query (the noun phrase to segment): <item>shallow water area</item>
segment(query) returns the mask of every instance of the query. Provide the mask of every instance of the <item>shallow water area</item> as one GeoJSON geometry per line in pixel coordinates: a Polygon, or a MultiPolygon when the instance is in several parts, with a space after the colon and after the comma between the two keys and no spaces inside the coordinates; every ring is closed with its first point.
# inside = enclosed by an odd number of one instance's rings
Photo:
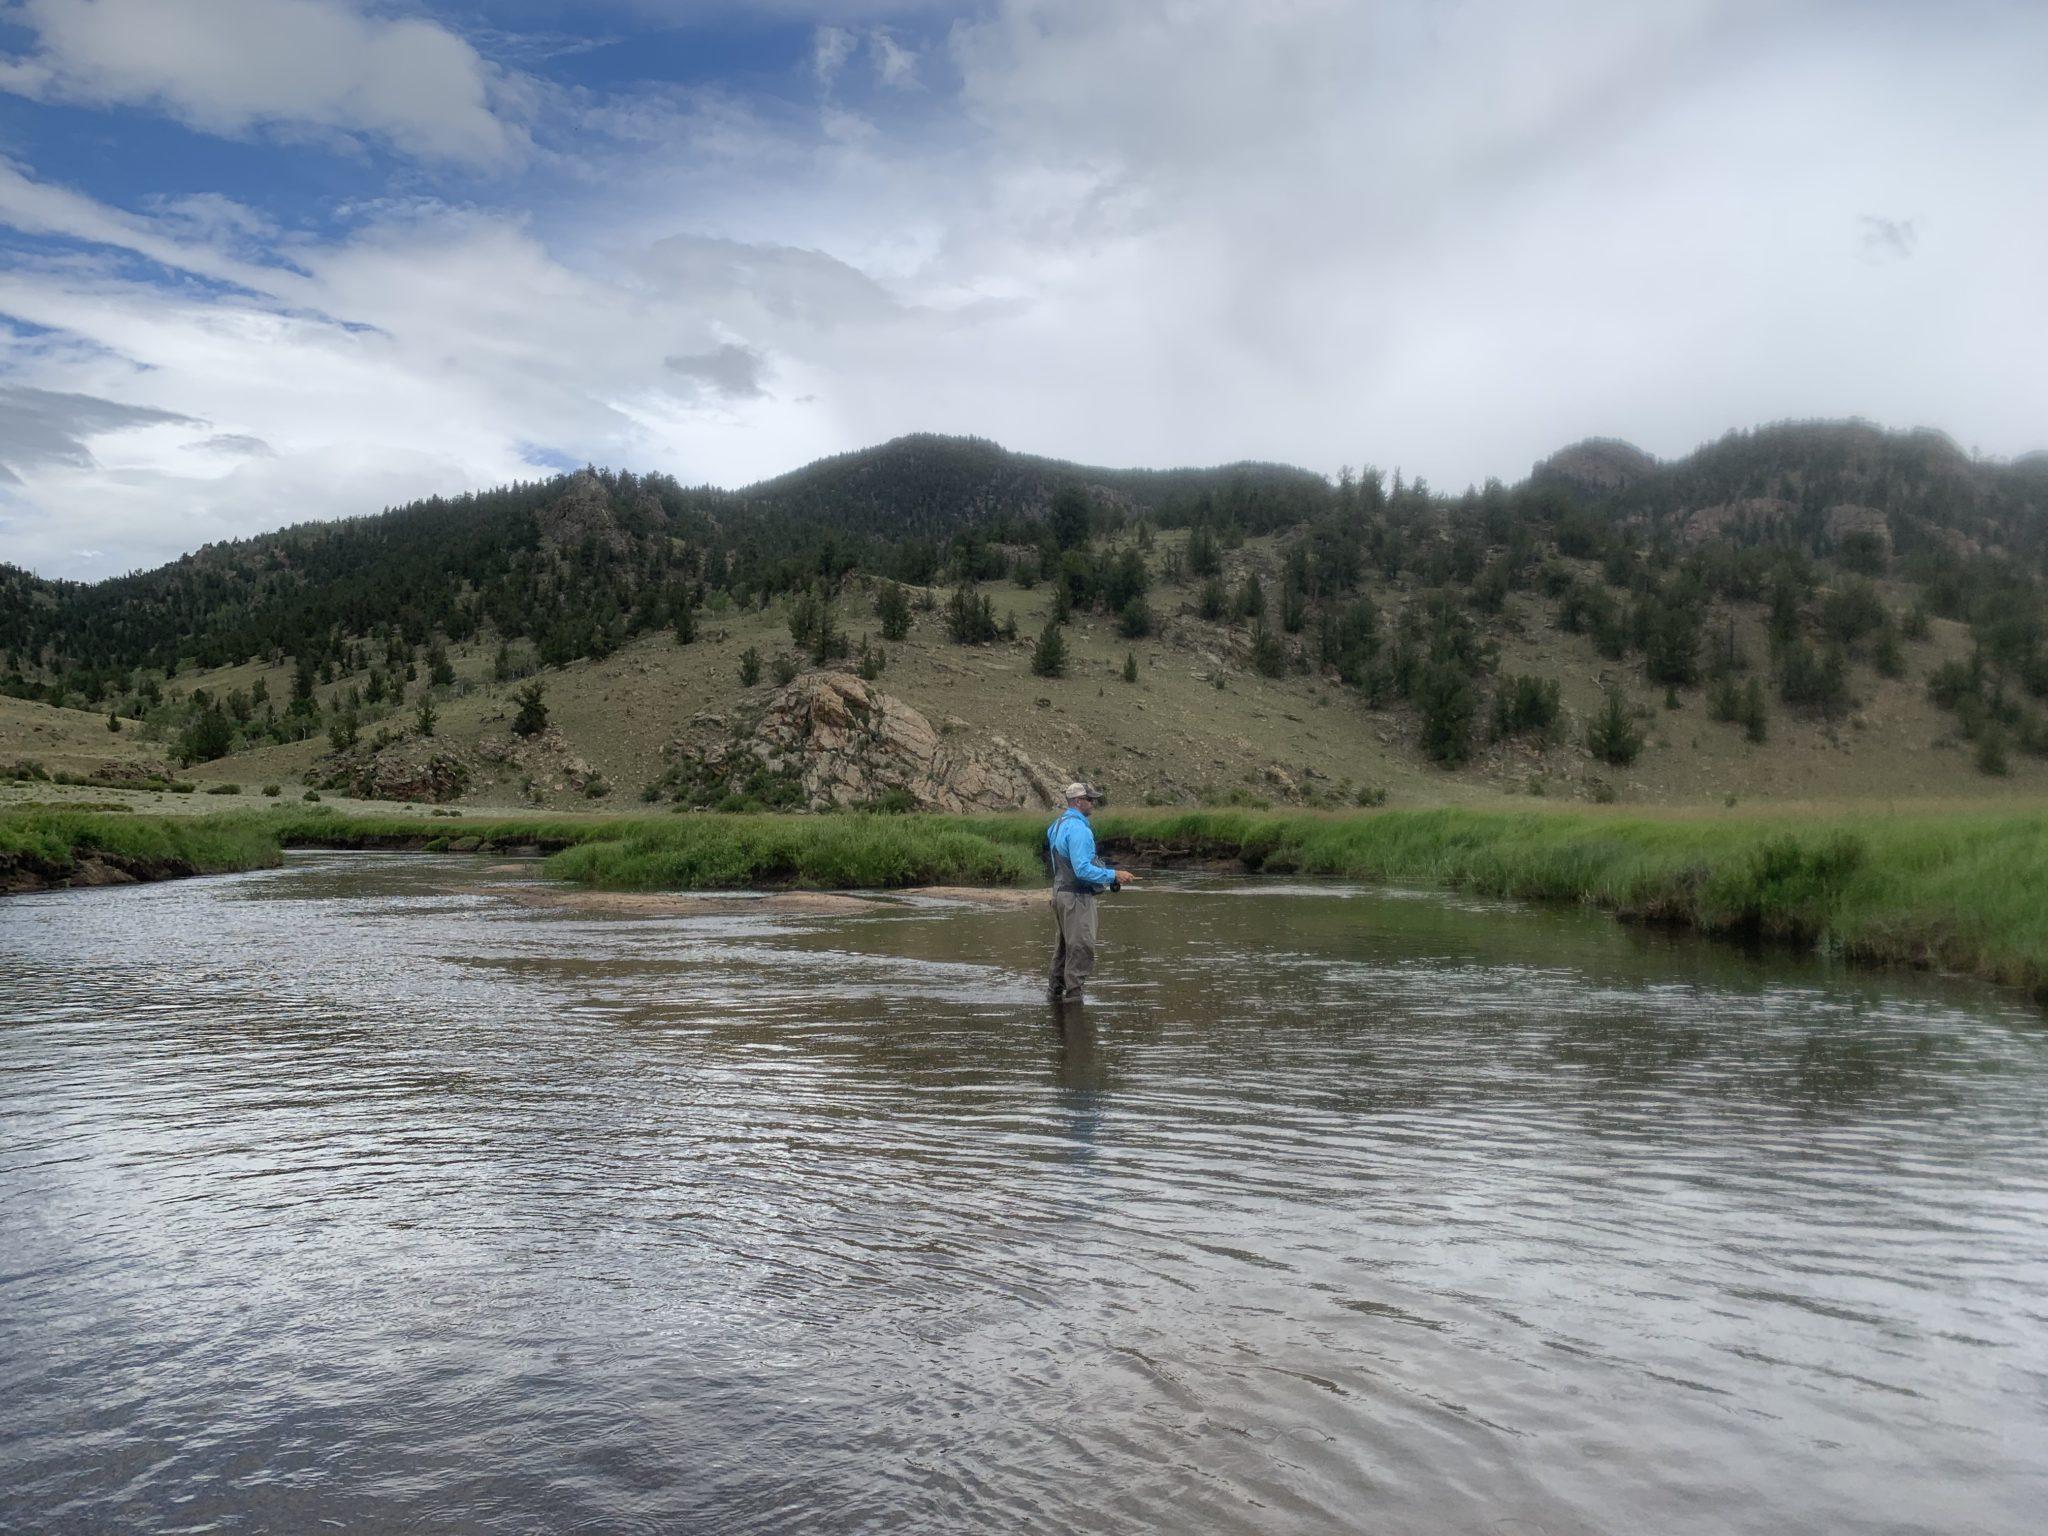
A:
{"type": "Polygon", "coordinates": [[[733,899],[672,911],[547,901],[536,866],[451,857],[315,854],[251,875],[9,899],[0,921],[0,1530],[1049,1530],[1673,1532],[2032,1532],[2048,1495],[2048,1027],[2017,997],[1933,978],[1868,974],[1436,891],[1187,877],[1109,899],[1092,1001],[1061,1019],[1043,1003],[1044,910],[920,895],[812,907],[733,899]]]}

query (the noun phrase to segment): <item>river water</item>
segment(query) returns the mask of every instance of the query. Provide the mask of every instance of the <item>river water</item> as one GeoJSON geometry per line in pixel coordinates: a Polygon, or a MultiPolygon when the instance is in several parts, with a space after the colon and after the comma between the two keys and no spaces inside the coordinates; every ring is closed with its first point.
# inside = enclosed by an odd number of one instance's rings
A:
{"type": "Polygon", "coordinates": [[[1108,901],[1095,996],[1062,1027],[1041,999],[1045,912],[902,898],[818,913],[735,899],[681,917],[540,906],[537,866],[448,858],[309,854],[247,876],[14,898],[0,905],[0,1521],[7,1531],[775,1531],[2034,1532],[2048,1503],[2048,1027],[2014,997],[1926,978],[1866,975],[1443,893],[1186,879],[1108,901]]]}

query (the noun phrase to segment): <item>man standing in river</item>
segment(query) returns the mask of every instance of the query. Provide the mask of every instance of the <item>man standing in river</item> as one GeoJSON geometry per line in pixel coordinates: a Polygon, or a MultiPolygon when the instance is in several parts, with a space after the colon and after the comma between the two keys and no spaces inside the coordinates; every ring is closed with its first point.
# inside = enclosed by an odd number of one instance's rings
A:
{"type": "Polygon", "coordinates": [[[1056,1003],[1079,1002],[1094,964],[1097,935],[1097,894],[1104,889],[1117,890],[1134,879],[1129,872],[1100,865],[1089,818],[1102,796],[1086,782],[1075,782],[1065,788],[1066,810],[1048,827],[1047,844],[1053,879],[1051,900],[1056,930],[1048,987],[1049,999],[1056,1003]]]}

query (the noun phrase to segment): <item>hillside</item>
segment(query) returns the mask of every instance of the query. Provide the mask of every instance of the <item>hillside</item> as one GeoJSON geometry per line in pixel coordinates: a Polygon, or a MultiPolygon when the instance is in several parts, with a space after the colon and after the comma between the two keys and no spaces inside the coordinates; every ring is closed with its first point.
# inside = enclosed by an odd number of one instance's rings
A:
{"type": "Polygon", "coordinates": [[[834,458],[740,491],[684,487],[668,476],[590,470],[454,498],[432,498],[374,516],[290,527],[246,540],[208,546],[163,568],[91,584],[52,582],[0,565],[0,655],[9,692],[53,676],[97,704],[103,672],[195,661],[204,668],[278,650],[297,655],[381,625],[437,629],[459,641],[487,626],[506,636],[531,635],[563,660],[600,652],[637,627],[659,626],[678,586],[716,585],[741,596],[787,591],[812,575],[862,569],[925,581],[937,573],[943,544],[966,529],[1003,537],[1043,519],[1061,488],[1081,491],[1112,517],[1173,504],[1252,505],[1289,520],[1310,515],[1328,489],[1319,476],[1279,466],[1240,465],[1208,470],[1116,471],[1015,454],[978,440],[915,436],[834,458]]]}
{"type": "Polygon", "coordinates": [[[1132,801],[1438,802],[1516,793],[1654,802],[2033,794],[2048,786],[2048,669],[2041,589],[2048,481],[2041,460],[1979,464],[1937,435],[1821,423],[1740,432],[1670,464],[1613,441],[1587,442],[1545,460],[1525,483],[1444,496],[1369,473],[1337,483],[1271,465],[1163,472],[1101,470],[1015,455],[978,440],[907,438],[733,493],[599,471],[209,548],[166,569],[85,588],[0,572],[0,658],[7,663],[0,752],[74,770],[151,758],[194,779],[473,804],[670,803],[1001,803],[1054,774],[1099,774],[1132,801]],[[512,735],[519,689],[538,683],[550,728],[512,735]],[[1068,651],[1063,676],[1034,675],[1034,643],[1052,627],[1068,651]],[[868,676],[827,698],[802,676],[868,676]]]}
{"type": "Polygon", "coordinates": [[[987,440],[920,434],[821,461],[737,493],[741,506],[872,537],[942,541],[966,526],[999,527],[1042,517],[1061,488],[1075,487],[1115,513],[1150,512],[1211,497],[1272,502],[1287,522],[1307,517],[1320,507],[1328,489],[1323,477],[1291,466],[1243,463],[1204,469],[1120,470],[1081,465],[1008,451],[987,440]]]}

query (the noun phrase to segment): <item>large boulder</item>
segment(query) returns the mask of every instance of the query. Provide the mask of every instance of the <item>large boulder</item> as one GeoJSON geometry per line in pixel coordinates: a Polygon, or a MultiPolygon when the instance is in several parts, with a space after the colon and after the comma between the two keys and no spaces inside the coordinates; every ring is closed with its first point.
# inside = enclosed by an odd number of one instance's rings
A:
{"type": "Polygon", "coordinates": [[[712,806],[734,800],[776,808],[822,810],[892,803],[922,810],[965,813],[1055,806],[1064,776],[995,734],[971,740],[957,729],[940,730],[918,710],[849,673],[812,671],[733,715],[706,713],[693,718],[683,735],[663,749],[670,766],[656,785],[660,793],[683,804],[712,806]]]}
{"type": "Polygon", "coordinates": [[[477,742],[476,755],[483,761],[502,766],[532,784],[534,791],[584,793],[601,775],[574,751],[562,733],[551,725],[524,737],[515,734],[487,735],[477,742]]]}
{"type": "Polygon", "coordinates": [[[408,737],[379,747],[361,746],[331,759],[320,786],[365,799],[440,802],[458,799],[468,788],[472,770],[459,751],[434,738],[408,737]]]}

